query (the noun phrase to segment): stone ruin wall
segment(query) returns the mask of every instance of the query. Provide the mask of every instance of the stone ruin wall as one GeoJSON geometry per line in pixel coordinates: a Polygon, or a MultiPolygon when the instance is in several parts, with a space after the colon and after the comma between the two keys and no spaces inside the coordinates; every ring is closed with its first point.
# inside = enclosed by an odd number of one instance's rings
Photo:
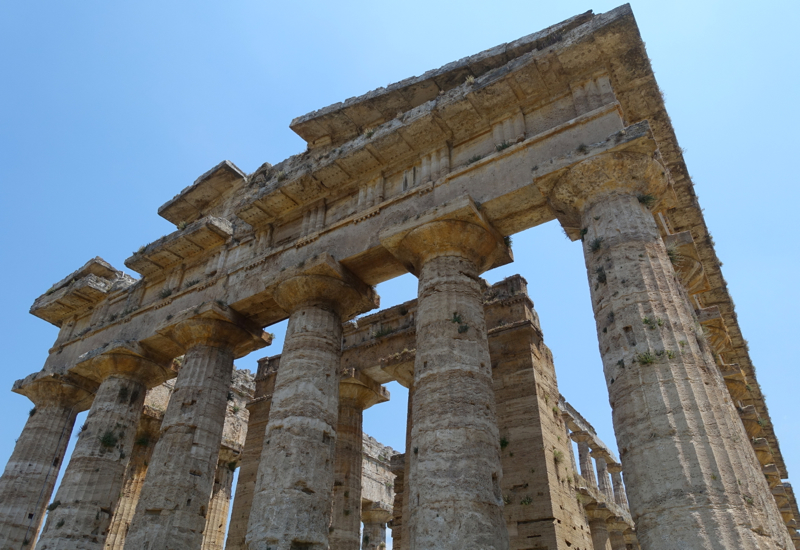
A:
{"type": "Polygon", "coordinates": [[[617,441],[638,541],[645,550],[665,548],[663,540],[688,548],[786,548],[799,545],[794,497],[782,455],[706,224],[629,5],[599,15],[590,12],[444,67],[295,119],[290,127],[308,142],[306,152],[246,174],[225,160],[159,208],[159,214],[176,225],[176,231],[138,249],[124,264],[142,276],[136,280],[96,257],[37,298],[30,312],[61,328],[43,369],[16,382],[12,390],[29,397],[35,406],[0,482],[0,542],[10,547],[30,545],[37,537],[77,413],[90,411],[37,545],[38,549],[102,547],[110,536],[118,494],[139,495],[125,540],[135,548],[200,548],[229,503],[230,462],[243,451],[221,445],[245,436],[242,421],[225,428],[226,411],[247,401],[230,398],[234,360],[271,343],[263,327],[290,319],[279,371],[260,380],[267,393],[247,405],[263,442],[241,485],[255,514],[247,521],[245,543],[254,549],[358,545],[363,410],[390,398],[381,385],[393,379],[412,387],[407,455],[390,461],[397,472],[394,513],[402,509],[400,542],[408,548],[507,548],[524,538],[567,537],[570,523],[556,521],[548,535],[527,519],[514,522],[515,513],[572,505],[565,463],[567,428],[580,449],[579,493],[595,547],[605,539],[619,547],[624,521],[613,528],[617,460],[597,441],[586,422],[558,405],[552,364],[530,318],[513,330],[528,331],[530,357],[509,351],[520,342],[485,309],[479,274],[514,260],[506,236],[557,219],[571,240],[581,241],[617,441]],[[415,320],[396,327],[397,335],[416,330],[415,343],[387,355],[376,345],[362,345],[359,365],[347,353],[370,338],[347,321],[378,306],[373,285],[408,272],[420,278],[415,320]],[[141,421],[146,391],[177,378],[150,455],[145,459],[141,421]],[[525,474],[513,460],[526,453],[548,466],[525,474]],[[530,486],[551,494],[539,504],[521,504],[530,486]],[[527,377],[536,392],[516,396],[516,376],[527,377]],[[512,451],[516,439],[541,441],[538,448],[512,451]],[[148,475],[124,476],[131,463],[148,475]],[[177,374],[170,363],[184,357],[177,374]]]}

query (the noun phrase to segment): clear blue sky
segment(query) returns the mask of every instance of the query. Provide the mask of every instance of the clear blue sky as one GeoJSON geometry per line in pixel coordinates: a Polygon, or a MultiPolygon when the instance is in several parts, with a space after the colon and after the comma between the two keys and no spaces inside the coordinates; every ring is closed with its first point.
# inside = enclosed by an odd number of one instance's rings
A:
{"type": "MultiPolygon", "coordinates": [[[[275,163],[304,149],[304,142],[287,128],[292,118],[522,36],[589,9],[599,13],[616,7],[617,1],[506,2],[499,2],[188,2],[3,2],[0,6],[0,229],[0,282],[4,306],[0,329],[3,365],[0,369],[0,467],[5,465],[31,406],[27,399],[8,392],[14,380],[41,369],[57,329],[27,313],[34,298],[97,254],[117,267],[140,246],[174,229],[156,214],[157,208],[217,162],[227,158],[249,173],[266,161],[275,163]]],[[[800,487],[800,450],[795,403],[798,383],[798,251],[796,212],[798,206],[797,143],[799,83],[796,21],[800,19],[799,2],[680,1],[638,1],[632,5],[696,187],[756,366],[789,471],[800,487]]],[[[514,237],[515,264],[484,275],[491,283],[517,271],[525,276],[554,356],[562,393],[592,422],[605,442],[615,444],[580,246],[565,240],[555,222],[514,237]]],[[[405,412],[404,394],[395,384],[390,388],[397,399],[367,411],[365,429],[382,441],[402,450],[405,412]]],[[[414,298],[417,281],[408,275],[379,287],[384,306],[414,298]]],[[[280,354],[283,334],[266,354],[280,354]]],[[[254,368],[255,356],[239,361],[239,367],[254,368]]]]}

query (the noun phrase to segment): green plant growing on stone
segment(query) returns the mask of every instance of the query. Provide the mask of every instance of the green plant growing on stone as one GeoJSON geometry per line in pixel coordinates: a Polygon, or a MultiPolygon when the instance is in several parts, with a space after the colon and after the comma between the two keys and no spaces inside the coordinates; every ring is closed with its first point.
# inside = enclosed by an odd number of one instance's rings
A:
{"type": "Polygon", "coordinates": [[[500,444],[501,450],[506,448],[509,444],[509,442],[507,438],[503,437],[500,440],[500,444]]]}
{"type": "Polygon", "coordinates": [[[395,332],[396,330],[395,328],[389,327],[382,327],[372,335],[374,339],[378,339],[391,334],[395,332]]]}
{"type": "Polygon", "coordinates": [[[670,261],[674,266],[678,266],[682,261],[682,255],[678,252],[677,247],[671,246],[666,249],[667,254],[670,261]]]}
{"type": "Polygon", "coordinates": [[[169,288],[165,288],[160,291],[159,296],[162,300],[163,299],[167,298],[172,295],[173,291],[169,288]]]}
{"type": "Polygon", "coordinates": [[[241,410],[239,406],[233,406],[232,409],[232,413],[235,414],[239,414],[237,413],[241,410]]]}
{"type": "Polygon", "coordinates": [[[589,248],[592,253],[599,251],[602,247],[603,239],[602,237],[597,237],[590,242],[589,248]]]}
{"type": "Polygon", "coordinates": [[[468,331],[469,327],[468,325],[459,325],[458,329],[458,333],[464,333],[468,331]]]}
{"type": "Polygon", "coordinates": [[[35,406],[29,410],[29,417],[31,417],[35,415],[37,411],[37,409],[35,406]]]}
{"type": "Polygon", "coordinates": [[[99,439],[101,445],[105,448],[112,448],[117,445],[118,441],[118,437],[111,430],[107,430],[99,439]]]}
{"type": "Polygon", "coordinates": [[[513,248],[512,247],[512,240],[511,236],[506,236],[503,238],[505,246],[509,249],[513,248]]]}
{"type": "Polygon", "coordinates": [[[512,503],[512,499],[510,495],[504,495],[503,500],[505,505],[509,505],[512,503]]]}
{"type": "Polygon", "coordinates": [[[182,231],[188,226],[188,223],[186,221],[182,221],[177,224],[177,228],[182,231]]]}
{"type": "Polygon", "coordinates": [[[191,279],[184,284],[184,289],[187,289],[199,283],[201,281],[198,279],[191,279]]]}
{"type": "Polygon", "coordinates": [[[507,141],[503,141],[502,143],[496,145],[496,148],[498,152],[508,148],[512,145],[508,142],[507,141]]]}
{"type": "Polygon", "coordinates": [[[584,153],[588,152],[588,146],[584,144],[582,144],[577,147],[576,151],[581,154],[586,154],[584,153]]]}
{"type": "Polygon", "coordinates": [[[234,394],[230,391],[228,391],[226,397],[227,401],[233,401],[234,399],[234,394]]]}
{"type": "Polygon", "coordinates": [[[601,284],[606,284],[607,280],[607,276],[605,270],[603,266],[602,266],[595,268],[595,273],[597,277],[597,282],[601,284]]]}
{"type": "Polygon", "coordinates": [[[655,363],[655,356],[651,352],[647,351],[635,356],[635,361],[642,365],[646,365],[655,363]]]}
{"type": "Polygon", "coordinates": [[[582,242],[585,236],[588,232],[588,228],[582,228],[580,232],[580,237],[582,242]]]}
{"type": "Polygon", "coordinates": [[[655,205],[657,198],[650,194],[641,194],[637,196],[638,201],[648,209],[655,205]]]}
{"type": "Polygon", "coordinates": [[[287,177],[287,173],[286,175],[285,171],[280,171],[276,173],[277,181],[280,181],[278,182],[284,181],[287,177]]]}
{"type": "Polygon", "coordinates": [[[531,497],[528,495],[529,496],[525,496],[520,502],[521,505],[526,506],[531,505],[533,501],[531,497]]]}
{"type": "Polygon", "coordinates": [[[481,155],[474,155],[467,160],[467,165],[469,165],[482,159],[484,157],[481,155]]]}
{"type": "Polygon", "coordinates": [[[472,75],[467,75],[467,76],[465,79],[465,83],[469,85],[470,85],[474,84],[475,80],[475,77],[472,75]]]}
{"type": "Polygon", "coordinates": [[[463,322],[461,317],[459,313],[457,312],[453,312],[453,316],[451,320],[452,323],[462,324],[463,322]]]}
{"type": "Polygon", "coordinates": [[[553,457],[555,464],[559,464],[563,461],[564,457],[564,456],[563,452],[557,449],[553,449],[553,457]]]}
{"type": "Polygon", "coordinates": [[[61,504],[60,500],[55,500],[47,507],[47,511],[50,512],[54,511],[57,507],[61,505],[61,504]]]}
{"type": "Polygon", "coordinates": [[[375,131],[374,129],[370,129],[364,132],[364,134],[365,138],[368,139],[372,137],[374,135],[375,131]]]}
{"type": "Polygon", "coordinates": [[[56,529],[60,529],[65,523],[65,521],[62,517],[56,524],[56,529]]]}

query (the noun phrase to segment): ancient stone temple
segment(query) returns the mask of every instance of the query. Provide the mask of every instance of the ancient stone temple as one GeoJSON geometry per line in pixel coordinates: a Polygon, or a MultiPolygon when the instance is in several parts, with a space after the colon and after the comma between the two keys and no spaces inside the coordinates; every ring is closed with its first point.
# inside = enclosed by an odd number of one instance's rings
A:
{"type": "Polygon", "coordinates": [[[143,549],[346,550],[392,548],[405,550],[800,549],[797,502],[714,247],[629,5],[603,14],[588,12],[536,33],[292,120],[291,128],[307,142],[307,151],[249,174],[224,160],[157,210],[176,230],[141,248],[124,262],[137,279],[95,257],[36,298],[30,313],[61,328],[42,370],[20,378],[12,388],[35,405],[0,480],[0,550],[143,549]],[[489,286],[480,275],[513,260],[509,236],[548,222],[557,223],[582,249],[617,442],[611,449],[559,391],[553,363],[525,279],[518,275],[489,286]],[[409,389],[405,452],[398,453],[362,433],[363,411],[391,399],[384,385],[395,380],[409,389]],[[419,279],[417,298],[379,312],[375,285],[408,272],[419,279]],[[289,319],[283,350],[267,350],[270,325],[289,319]],[[89,411],[70,459],[64,466],[66,444],[82,411],[89,411]],[[260,349],[256,377],[234,367],[235,360],[260,349]]]}

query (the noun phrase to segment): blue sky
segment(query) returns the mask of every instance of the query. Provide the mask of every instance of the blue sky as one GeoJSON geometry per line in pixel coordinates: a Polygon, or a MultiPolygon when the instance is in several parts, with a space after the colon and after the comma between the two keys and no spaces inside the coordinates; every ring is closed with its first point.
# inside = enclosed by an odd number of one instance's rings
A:
{"type": "MultiPolygon", "coordinates": [[[[0,371],[0,465],[5,465],[31,406],[27,399],[7,391],[15,380],[40,369],[56,336],[56,328],[28,314],[31,303],[51,285],[97,254],[119,268],[135,249],[174,228],[156,214],[157,208],[219,161],[227,158],[249,173],[266,161],[275,163],[304,149],[304,142],[287,127],[294,117],[512,40],[592,8],[596,13],[615,8],[617,2],[537,2],[508,0],[502,3],[470,2],[191,2],[3,2],[0,6],[0,206],[0,284],[6,311],[0,320],[0,341],[4,363],[0,371]]],[[[634,2],[632,6],[703,207],[767,401],[790,473],[800,485],[800,441],[794,404],[798,383],[797,325],[799,300],[797,223],[798,177],[796,172],[799,85],[795,21],[800,17],[800,2],[759,2],[681,1],[634,2]]],[[[566,240],[554,222],[514,237],[515,264],[484,275],[491,283],[517,272],[525,276],[556,364],[561,391],[613,446],[614,439],[580,247],[566,240]]],[[[402,449],[405,412],[404,391],[392,384],[393,401],[366,411],[365,429],[384,443],[402,449]]],[[[378,287],[385,306],[414,298],[417,281],[408,275],[378,287]]],[[[283,325],[269,329],[280,336],[264,355],[280,354],[283,325]]],[[[254,369],[256,357],[247,357],[237,365],[254,369]]]]}

